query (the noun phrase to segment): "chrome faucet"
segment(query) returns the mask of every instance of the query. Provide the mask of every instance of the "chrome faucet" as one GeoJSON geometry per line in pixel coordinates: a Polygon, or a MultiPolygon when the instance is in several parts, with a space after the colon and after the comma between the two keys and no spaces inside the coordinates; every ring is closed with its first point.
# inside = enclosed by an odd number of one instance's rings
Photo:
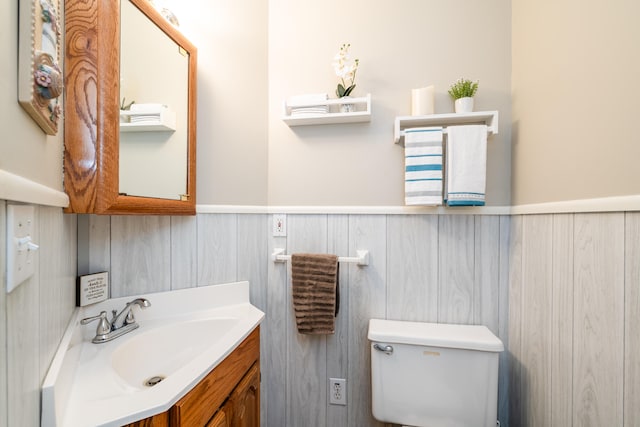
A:
{"type": "Polygon", "coordinates": [[[96,330],[96,335],[91,342],[96,343],[104,343],[112,340],[139,327],[139,325],[135,320],[133,313],[133,306],[137,305],[142,309],[152,305],[146,298],[138,298],[127,303],[121,312],[117,314],[117,310],[112,310],[112,321],[108,321],[106,311],[102,311],[99,315],[82,319],[80,324],[84,325],[98,319],[98,326],[96,330]]]}
{"type": "Polygon", "coordinates": [[[143,298],[138,298],[126,304],[125,308],[118,314],[116,310],[112,311],[111,329],[114,331],[132,324],[136,324],[135,319],[133,313],[133,305],[138,305],[142,309],[150,306],[151,304],[147,299],[143,298]]]}

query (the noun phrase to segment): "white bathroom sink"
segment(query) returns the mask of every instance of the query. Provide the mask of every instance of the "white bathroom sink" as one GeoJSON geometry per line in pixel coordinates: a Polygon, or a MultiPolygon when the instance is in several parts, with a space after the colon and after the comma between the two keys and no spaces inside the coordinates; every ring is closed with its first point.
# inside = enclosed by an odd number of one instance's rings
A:
{"type": "Polygon", "coordinates": [[[143,310],[133,307],[139,328],[106,343],[96,344],[91,343],[96,331],[96,324],[80,325],[80,319],[98,314],[102,311],[120,310],[136,296],[108,300],[94,305],[76,309],[51,365],[42,387],[42,427],[119,426],[166,411],[183,396],[240,344],[262,321],[265,314],[249,303],[249,282],[238,282],[228,284],[200,287],[160,293],[140,295],[151,302],[151,306],[143,310]]]}
{"type": "Polygon", "coordinates": [[[113,351],[111,357],[111,365],[116,374],[132,387],[144,390],[149,387],[157,385],[161,381],[167,378],[201,354],[210,346],[218,340],[240,320],[236,318],[212,318],[200,320],[183,321],[145,331],[129,337],[123,335],[123,339],[113,351]]]}

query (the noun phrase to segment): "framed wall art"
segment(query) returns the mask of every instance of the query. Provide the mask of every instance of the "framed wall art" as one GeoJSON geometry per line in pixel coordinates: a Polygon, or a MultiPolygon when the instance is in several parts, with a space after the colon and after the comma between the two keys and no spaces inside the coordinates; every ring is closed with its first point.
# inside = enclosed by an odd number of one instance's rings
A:
{"type": "Polygon", "coordinates": [[[20,0],[19,9],[19,53],[18,100],[20,104],[38,124],[46,134],[53,135],[57,134],[59,121],[61,117],[62,102],[60,98],[63,90],[63,75],[60,64],[61,51],[60,0],[20,0]]]}

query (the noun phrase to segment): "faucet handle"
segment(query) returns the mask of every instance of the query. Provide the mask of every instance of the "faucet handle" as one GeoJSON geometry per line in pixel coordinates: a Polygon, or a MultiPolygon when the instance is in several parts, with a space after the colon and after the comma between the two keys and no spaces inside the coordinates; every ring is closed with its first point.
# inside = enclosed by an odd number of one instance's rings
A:
{"type": "Polygon", "coordinates": [[[125,319],[125,324],[130,324],[135,323],[135,318],[134,316],[132,306],[129,310],[125,319]]]}
{"type": "Polygon", "coordinates": [[[85,325],[95,320],[98,320],[98,325],[96,331],[96,335],[104,335],[108,334],[111,330],[111,325],[107,319],[107,315],[106,311],[102,311],[99,315],[94,316],[85,318],[80,321],[81,325],[85,325]]]}
{"type": "Polygon", "coordinates": [[[142,309],[151,306],[151,303],[145,298],[137,298],[127,304],[125,308],[126,312],[126,317],[122,324],[127,325],[132,324],[136,322],[133,311],[133,306],[138,305],[142,309]]]}

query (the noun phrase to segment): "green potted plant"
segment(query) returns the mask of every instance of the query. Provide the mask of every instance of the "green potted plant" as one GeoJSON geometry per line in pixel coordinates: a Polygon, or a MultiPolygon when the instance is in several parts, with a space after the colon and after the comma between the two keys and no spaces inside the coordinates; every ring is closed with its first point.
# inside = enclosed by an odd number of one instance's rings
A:
{"type": "Polygon", "coordinates": [[[479,83],[478,79],[474,82],[468,79],[460,78],[451,86],[448,92],[454,101],[455,112],[458,113],[473,112],[474,99],[473,98],[477,91],[479,83]]]}

